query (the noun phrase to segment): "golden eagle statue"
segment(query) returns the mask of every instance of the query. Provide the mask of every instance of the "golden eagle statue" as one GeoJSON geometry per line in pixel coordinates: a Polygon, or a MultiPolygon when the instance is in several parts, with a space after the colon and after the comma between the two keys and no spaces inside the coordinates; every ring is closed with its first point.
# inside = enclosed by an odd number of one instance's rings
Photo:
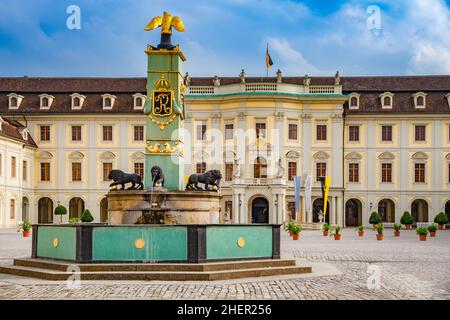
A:
{"type": "Polygon", "coordinates": [[[172,16],[169,12],[165,12],[164,11],[163,16],[159,16],[155,17],[145,26],[144,30],[148,31],[161,27],[161,34],[172,34],[172,27],[176,29],[176,30],[180,32],[184,32],[185,28],[182,19],[178,17],[174,16],[172,16]]]}

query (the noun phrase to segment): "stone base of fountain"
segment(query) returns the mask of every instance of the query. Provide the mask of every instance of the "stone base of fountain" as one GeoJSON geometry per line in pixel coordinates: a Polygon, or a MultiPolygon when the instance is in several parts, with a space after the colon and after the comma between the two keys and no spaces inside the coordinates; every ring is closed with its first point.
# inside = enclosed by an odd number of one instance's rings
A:
{"type": "Polygon", "coordinates": [[[220,198],[217,192],[193,191],[169,191],[163,188],[155,188],[151,190],[130,190],[110,191],[107,196],[108,202],[108,208],[109,224],[113,225],[134,224],[213,224],[224,222],[219,218],[220,198]]]}

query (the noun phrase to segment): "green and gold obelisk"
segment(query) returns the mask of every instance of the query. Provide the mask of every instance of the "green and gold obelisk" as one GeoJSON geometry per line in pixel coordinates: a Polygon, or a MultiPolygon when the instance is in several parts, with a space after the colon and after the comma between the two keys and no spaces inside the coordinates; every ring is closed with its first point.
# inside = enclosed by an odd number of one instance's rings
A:
{"type": "Polygon", "coordinates": [[[151,189],[154,185],[152,178],[151,168],[157,166],[161,168],[164,174],[164,187],[173,191],[184,190],[185,184],[183,154],[182,124],[185,114],[182,96],[185,88],[182,72],[183,64],[186,60],[178,45],[174,46],[171,43],[172,28],[181,32],[185,30],[181,19],[164,12],[163,16],[153,18],[145,28],[146,31],[152,30],[161,27],[161,43],[156,47],[147,44],[146,53],[148,57],[147,84],[147,100],[144,111],[147,117],[145,176],[145,189],[151,189]]]}

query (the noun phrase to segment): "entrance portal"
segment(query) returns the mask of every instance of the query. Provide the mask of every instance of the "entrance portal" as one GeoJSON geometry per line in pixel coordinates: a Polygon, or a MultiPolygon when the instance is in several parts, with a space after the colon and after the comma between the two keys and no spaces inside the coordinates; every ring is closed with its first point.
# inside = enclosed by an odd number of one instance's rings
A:
{"type": "Polygon", "coordinates": [[[260,197],[255,199],[254,199],[252,203],[252,223],[268,223],[269,221],[269,205],[267,199],[260,197]]]}

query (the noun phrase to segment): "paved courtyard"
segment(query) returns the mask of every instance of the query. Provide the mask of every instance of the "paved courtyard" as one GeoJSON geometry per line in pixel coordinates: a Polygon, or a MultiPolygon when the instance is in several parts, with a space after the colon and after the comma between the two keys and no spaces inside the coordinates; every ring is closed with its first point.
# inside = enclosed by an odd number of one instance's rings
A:
{"type": "MultiPolygon", "coordinates": [[[[358,238],[354,229],[344,229],[341,241],[335,241],[331,238],[322,236],[320,231],[303,231],[300,241],[293,241],[283,233],[281,242],[283,258],[296,258],[299,265],[312,265],[313,273],[309,275],[288,276],[234,280],[215,282],[187,282],[183,283],[165,282],[113,282],[99,281],[93,282],[83,281],[79,288],[69,288],[66,283],[46,281],[0,274],[0,299],[203,299],[438,299],[450,299],[450,230],[439,232],[436,239],[430,238],[425,242],[420,242],[414,230],[402,232],[401,238],[394,238],[390,229],[386,230],[385,240],[380,242],[375,240],[375,232],[367,230],[364,238],[358,238]],[[380,273],[379,289],[374,285],[368,287],[368,280],[376,279],[378,269],[380,273]]],[[[29,256],[32,238],[24,239],[16,232],[3,230],[0,234],[0,263],[5,264],[11,263],[11,258],[29,256]]],[[[369,284],[376,283],[369,280],[369,284]]]]}

